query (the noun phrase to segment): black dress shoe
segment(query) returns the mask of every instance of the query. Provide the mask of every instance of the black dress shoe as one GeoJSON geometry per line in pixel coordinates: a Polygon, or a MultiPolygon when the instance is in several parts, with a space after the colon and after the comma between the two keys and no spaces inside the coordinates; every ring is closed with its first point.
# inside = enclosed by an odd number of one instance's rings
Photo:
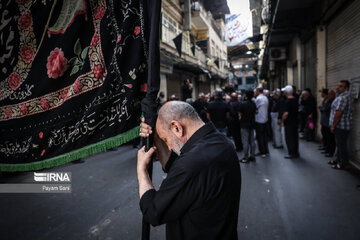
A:
{"type": "Polygon", "coordinates": [[[249,157],[248,160],[251,161],[256,161],[256,158],[254,157],[249,157]]]}

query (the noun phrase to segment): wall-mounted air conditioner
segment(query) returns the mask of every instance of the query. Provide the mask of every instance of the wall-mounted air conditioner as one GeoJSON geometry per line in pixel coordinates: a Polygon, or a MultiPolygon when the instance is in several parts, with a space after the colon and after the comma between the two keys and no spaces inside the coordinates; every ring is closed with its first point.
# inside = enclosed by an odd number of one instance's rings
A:
{"type": "Polygon", "coordinates": [[[270,52],[269,54],[270,56],[270,60],[274,61],[281,60],[285,60],[286,58],[286,48],[280,47],[272,47],[274,48],[270,48],[270,52]]]}

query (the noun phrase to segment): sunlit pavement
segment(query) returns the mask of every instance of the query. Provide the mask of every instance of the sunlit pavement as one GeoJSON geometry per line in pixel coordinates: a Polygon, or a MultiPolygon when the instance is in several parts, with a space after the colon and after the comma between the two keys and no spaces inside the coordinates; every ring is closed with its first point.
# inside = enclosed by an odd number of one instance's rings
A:
{"type": "MultiPolygon", "coordinates": [[[[257,161],[241,165],[242,173],[242,187],[238,229],[240,239],[360,239],[360,191],[357,187],[360,183],[359,173],[352,170],[346,171],[334,170],[326,163],[329,159],[322,156],[317,150],[318,144],[300,141],[300,159],[284,159],[285,151],[270,148],[270,156],[265,158],[257,157],[257,161]]],[[[14,239],[45,239],[77,239],[132,240],[141,238],[141,216],[139,205],[136,171],[136,150],[127,145],[114,150],[87,158],[83,163],[60,166],[47,171],[72,172],[72,194],[54,194],[48,193],[36,194],[0,194],[0,224],[1,240],[14,239]]],[[[1,182],[25,182],[34,177],[32,173],[21,173],[19,174],[3,174],[1,182]]],[[[165,176],[158,163],[154,165],[154,183],[157,188],[165,176]]],[[[164,226],[151,229],[151,239],[165,239],[164,226]]]]}

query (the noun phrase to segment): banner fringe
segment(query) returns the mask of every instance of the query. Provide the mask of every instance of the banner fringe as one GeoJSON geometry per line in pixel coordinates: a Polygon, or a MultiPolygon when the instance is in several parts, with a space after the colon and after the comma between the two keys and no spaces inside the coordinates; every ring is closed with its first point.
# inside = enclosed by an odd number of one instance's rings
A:
{"type": "Polygon", "coordinates": [[[30,163],[14,164],[0,164],[0,172],[34,171],[57,166],[64,164],[98,153],[103,152],[107,150],[112,148],[117,147],[134,139],[139,137],[139,131],[140,127],[139,126],[113,137],[104,140],[94,144],[92,144],[76,150],[48,159],[30,163]]]}

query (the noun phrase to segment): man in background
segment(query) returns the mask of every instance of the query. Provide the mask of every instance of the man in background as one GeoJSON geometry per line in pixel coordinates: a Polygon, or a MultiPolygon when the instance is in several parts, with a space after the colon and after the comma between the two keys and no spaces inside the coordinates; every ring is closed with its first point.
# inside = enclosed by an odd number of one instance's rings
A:
{"type": "Polygon", "coordinates": [[[271,122],[273,134],[273,142],[274,148],[279,148],[277,149],[283,148],[282,140],[281,127],[281,123],[280,125],[278,121],[280,106],[281,108],[280,96],[281,98],[281,93],[280,89],[277,89],[273,91],[272,98],[272,105],[270,114],[271,118],[271,122]]]}
{"type": "Polygon", "coordinates": [[[337,156],[335,164],[332,165],[333,169],[341,169],[345,168],[348,164],[348,155],[347,142],[349,133],[351,128],[352,120],[352,106],[353,102],[349,92],[350,85],[349,81],[345,80],[341,80],[338,84],[336,88],[338,95],[333,102],[331,106],[330,119],[329,123],[331,132],[333,132],[335,136],[336,145],[337,149],[337,156]]]}
{"type": "Polygon", "coordinates": [[[247,90],[245,93],[244,100],[238,106],[238,110],[240,122],[241,130],[241,134],[243,146],[243,156],[241,159],[241,163],[246,163],[250,161],[255,161],[255,140],[254,136],[255,122],[256,106],[253,100],[254,92],[251,90],[247,90]]]}
{"type": "Polygon", "coordinates": [[[268,119],[268,107],[269,103],[268,99],[263,93],[263,89],[261,88],[256,88],[254,92],[254,96],[256,97],[255,102],[257,109],[257,113],[255,117],[256,127],[256,138],[258,143],[259,153],[256,155],[261,155],[262,157],[266,157],[269,153],[268,147],[267,128],[266,123],[267,125],[268,119]]]}
{"type": "Polygon", "coordinates": [[[182,87],[182,101],[186,101],[186,99],[191,98],[192,98],[192,95],[193,87],[189,79],[187,79],[184,81],[184,85],[182,87]]]}
{"type": "Polygon", "coordinates": [[[229,103],[230,109],[230,113],[229,130],[230,134],[232,137],[234,141],[236,149],[236,151],[242,151],[243,148],[241,138],[241,133],[239,117],[238,106],[240,103],[238,100],[238,96],[236,92],[231,93],[231,99],[229,103]]]}
{"type": "Polygon", "coordinates": [[[215,126],[217,130],[225,135],[227,134],[227,127],[228,121],[230,117],[230,110],[229,106],[223,99],[223,93],[221,89],[217,89],[215,92],[214,100],[209,103],[207,107],[207,118],[210,122],[211,120],[215,126]]]}
{"type": "Polygon", "coordinates": [[[282,123],[285,127],[285,138],[288,151],[288,155],[284,157],[288,159],[299,158],[299,150],[298,127],[298,101],[293,95],[293,87],[290,85],[288,85],[282,89],[287,99],[286,99],[284,108],[284,112],[282,116],[282,123]]]}

